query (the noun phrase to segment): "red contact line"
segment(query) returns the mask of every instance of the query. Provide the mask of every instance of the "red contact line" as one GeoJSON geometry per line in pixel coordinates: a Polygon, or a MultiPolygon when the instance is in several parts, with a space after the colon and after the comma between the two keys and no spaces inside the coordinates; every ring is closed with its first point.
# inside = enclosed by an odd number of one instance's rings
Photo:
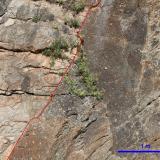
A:
{"type": "Polygon", "coordinates": [[[80,42],[80,43],[77,48],[76,52],[71,60],[70,65],[69,63],[68,68],[67,66],[63,75],[60,79],[54,90],[52,91],[46,104],[43,108],[36,113],[34,117],[29,120],[26,125],[22,132],[15,143],[10,153],[6,159],[7,160],[8,160],[12,157],[11,156],[20,140],[22,139],[24,135],[27,131],[28,130],[28,126],[32,123],[32,121],[40,118],[45,111],[49,106],[49,105],[52,101],[52,99],[55,95],[56,91],[57,91],[59,86],[62,82],[65,76],[70,70],[71,68],[74,64],[77,56],[79,52],[80,47],[82,46],[84,41],[80,34],[83,28],[83,26],[84,26],[88,16],[93,8],[94,8],[98,7],[101,2],[101,0],[96,0],[96,3],[92,5],[89,7],[87,12],[84,18],[84,20],[83,20],[79,29],[76,33],[78,38],[79,38],[80,42]]]}

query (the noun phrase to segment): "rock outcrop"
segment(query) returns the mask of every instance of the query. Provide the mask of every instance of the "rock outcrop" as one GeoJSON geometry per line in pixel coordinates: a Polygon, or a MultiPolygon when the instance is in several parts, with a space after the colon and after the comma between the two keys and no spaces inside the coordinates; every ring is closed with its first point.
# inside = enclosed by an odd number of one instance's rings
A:
{"type": "MultiPolygon", "coordinates": [[[[98,102],[94,96],[87,96],[83,98],[70,94],[68,85],[64,83],[58,90],[55,95],[53,101],[39,119],[32,119],[46,104],[50,95],[58,85],[61,78],[66,69],[69,65],[74,56],[74,49],[72,53],[70,48],[62,54],[66,57],[63,59],[55,59],[54,66],[51,66],[50,57],[41,54],[48,47],[47,54],[50,49],[49,47],[53,42],[62,37],[66,39],[69,44],[72,40],[76,40],[75,32],[72,26],[66,25],[66,18],[74,19],[77,13],[69,9],[69,2],[61,6],[53,1],[9,0],[11,1],[2,1],[0,11],[1,15],[0,20],[0,77],[0,97],[1,101],[0,106],[0,159],[5,160],[9,155],[9,159],[23,160],[32,159],[36,160],[44,159],[66,159],[70,160],[77,159],[100,159],[104,159],[112,153],[108,150],[112,145],[112,140],[109,122],[106,113],[106,104],[98,102]],[[23,135],[12,152],[12,148],[19,137],[30,120],[32,121],[27,128],[27,132],[23,135]]],[[[71,77],[78,79],[76,63],[71,72],[71,77]]],[[[84,18],[85,12],[79,13],[77,17],[81,20],[84,18]]],[[[70,4],[74,3],[70,1],[70,4]]]]}
{"type": "MultiPolygon", "coordinates": [[[[87,8],[84,9],[84,0],[2,0],[0,2],[0,116],[0,159],[6,160],[9,155],[9,160],[80,160],[136,160],[146,158],[155,159],[160,157],[157,155],[124,155],[116,153],[118,149],[139,149],[141,144],[151,144],[153,149],[159,149],[160,143],[160,123],[159,119],[160,111],[160,74],[159,33],[160,29],[159,24],[159,9],[160,5],[158,0],[102,0],[100,7],[95,8],[88,19],[84,32],[84,51],[87,56],[90,69],[98,77],[98,87],[104,92],[104,96],[103,100],[99,100],[94,96],[98,94],[93,85],[92,87],[95,92],[84,96],[84,92],[80,88],[87,88],[83,83],[83,74],[79,73],[78,64],[74,64],[69,74],[71,78],[79,83],[71,84],[75,81],[69,81],[69,85],[77,85],[70,88],[65,79],[60,86],[59,84],[64,73],[72,60],[75,57],[76,47],[78,40],[75,33],[75,29],[79,26],[77,19],[81,22],[85,16],[87,8]],[[54,97],[49,105],[41,115],[41,109],[47,105],[50,94],[58,87],[54,97]],[[65,44],[62,44],[56,40],[61,38],[65,39],[65,44]],[[80,89],[76,91],[76,95],[70,91],[78,86],[80,89]],[[19,137],[21,138],[14,148],[14,145],[19,137]],[[26,132],[20,137],[26,126],[26,132]],[[40,114],[39,118],[33,118],[40,114]]],[[[90,85],[95,83],[90,76],[86,76],[84,81],[90,85]]],[[[81,69],[88,72],[84,63],[81,63],[81,69]]],[[[86,4],[95,3],[96,1],[89,0],[86,4]]]]}
{"type": "Polygon", "coordinates": [[[61,6],[43,1],[35,1],[25,0],[21,1],[9,0],[0,1],[0,74],[0,100],[1,98],[0,107],[0,159],[4,159],[10,149],[26,125],[27,121],[35,115],[36,111],[42,108],[46,103],[50,94],[56,87],[65,69],[69,64],[69,62],[73,57],[70,49],[64,53],[66,59],[56,59],[52,67],[50,63],[50,58],[41,54],[43,50],[47,48],[58,38],[64,37],[68,43],[72,40],[76,38],[72,28],[71,28],[64,23],[66,15],[71,18],[73,17],[71,12],[66,12],[61,6]]]}
{"type": "MultiPolygon", "coordinates": [[[[88,58],[90,62],[91,69],[96,72],[99,78],[99,86],[105,90],[105,104],[107,104],[107,108],[110,119],[112,133],[113,135],[113,140],[112,153],[116,153],[117,149],[139,149],[141,144],[151,144],[152,149],[158,149],[160,145],[159,138],[160,123],[159,119],[160,99],[160,78],[159,74],[160,72],[159,33],[159,22],[158,18],[159,12],[159,3],[157,0],[151,1],[147,0],[139,1],[132,0],[124,1],[123,0],[113,1],[103,0],[102,8],[96,13],[92,17],[87,28],[87,33],[85,47],[88,54],[88,58]]],[[[149,156],[149,159],[156,158],[154,155],[138,155],[140,156],[130,154],[122,155],[122,157],[127,157],[127,159],[147,159],[149,156]]]]}
{"type": "Polygon", "coordinates": [[[67,14],[65,10],[64,10],[60,7],[54,4],[51,4],[44,1],[40,1],[36,2],[28,0],[11,0],[10,3],[6,1],[2,6],[4,8],[8,7],[7,8],[6,10],[2,9],[3,14],[2,15],[0,19],[0,47],[3,48],[10,50],[19,51],[28,51],[35,52],[39,50],[41,50],[47,47],[57,38],[66,35],[73,34],[71,33],[69,28],[65,25],[64,24],[65,17],[67,14]]]}

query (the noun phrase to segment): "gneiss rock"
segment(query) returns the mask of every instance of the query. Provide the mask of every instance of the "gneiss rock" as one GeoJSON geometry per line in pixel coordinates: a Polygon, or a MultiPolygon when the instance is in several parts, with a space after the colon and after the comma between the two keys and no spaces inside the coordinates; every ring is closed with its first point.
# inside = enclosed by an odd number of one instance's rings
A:
{"type": "Polygon", "coordinates": [[[7,7],[9,3],[11,0],[1,0],[0,3],[0,16],[3,16],[5,13],[7,9],[7,7]]]}
{"type": "MultiPolygon", "coordinates": [[[[59,87],[59,82],[74,56],[77,50],[75,48],[71,54],[70,50],[64,41],[57,41],[50,46],[53,41],[61,37],[66,38],[66,41],[70,43],[75,36],[74,29],[69,27],[65,22],[66,15],[68,19],[78,18],[83,19],[86,13],[86,9],[76,17],[75,13],[69,9],[69,5],[76,1],[68,0],[63,1],[47,0],[11,0],[9,1],[0,1],[0,49],[0,68],[0,159],[5,160],[7,156],[29,120],[32,119],[27,130],[20,140],[13,152],[10,156],[10,160],[29,160],[27,159],[39,160],[123,160],[148,159],[156,159],[160,159],[158,155],[118,155],[117,149],[138,149],[142,143],[151,145],[153,149],[159,149],[160,143],[160,122],[159,118],[160,114],[160,79],[159,74],[160,68],[159,41],[159,11],[160,5],[157,0],[146,0],[142,1],[134,0],[102,0],[101,7],[94,10],[86,24],[84,47],[84,53],[86,52],[88,61],[85,64],[82,60],[74,64],[68,76],[71,80],[64,80],[59,87]],[[94,89],[92,77],[90,76],[90,71],[96,74],[99,79],[98,85],[104,93],[104,100],[98,101],[93,95],[98,93],[94,92],[91,95],[87,94],[83,97],[83,90],[78,89],[94,89]],[[40,114],[42,109],[48,104],[49,94],[55,90],[58,85],[58,89],[53,100],[42,114],[40,114]],[[47,48],[46,52],[40,52],[45,48],[47,48]],[[33,120],[32,117],[42,115],[33,120]],[[90,70],[86,69],[88,63],[90,70]],[[66,45],[68,49],[61,50],[61,47],[66,49],[66,45]],[[51,66],[51,60],[55,63],[51,66]],[[76,81],[72,84],[72,79],[76,81]],[[87,87],[84,82],[90,86],[87,87]],[[81,68],[81,72],[77,69],[81,68]]],[[[82,7],[79,2],[82,0],[76,0],[77,8],[82,7]]],[[[90,3],[96,2],[91,0],[90,3]]]]}
{"type": "MultiPolygon", "coordinates": [[[[54,28],[55,25],[62,25],[65,13],[65,12],[61,7],[57,6],[54,4],[51,5],[43,1],[33,2],[34,1],[22,0],[12,0],[9,4],[4,11],[6,13],[1,17],[0,34],[0,48],[3,48],[8,50],[19,51],[29,51],[36,52],[42,50],[47,47],[57,38],[63,36],[65,36],[63,30],[62,30],[58,28],[54,28]]],[[[5,4],[7,3],[7,2],[3,5],[6,6],[5,4]]],[[[1,11],[3,11],[2,8],[1,11]]]]}
{"type": "Polygon", "coordinates": [[[50,45],[55,38],[56,37],[57,37],[58,32],[53,30],[52,27],[42,22],[41,24],[34,23],[30,22],[21,22],[17,20],[12,25],[8,25],[8,22],[11,19],[7,19],[9,20],[2,25],[0,27],[0,47],[5,49],[19,51],[33,51],[33,52],[44,49],[50,45]]]}

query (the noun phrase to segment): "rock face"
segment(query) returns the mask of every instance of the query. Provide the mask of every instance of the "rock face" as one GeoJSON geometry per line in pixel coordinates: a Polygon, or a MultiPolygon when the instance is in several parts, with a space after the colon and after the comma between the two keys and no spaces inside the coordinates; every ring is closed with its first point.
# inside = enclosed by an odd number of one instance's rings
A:
{"type": "MultiPolygon", "coordinates": [[[[59,88],[52,102],[39,119],[31,119],[39,114],[41,109],[47,104],[50,93],[54,91],[58,85],[66,69],[74,57],[75,50],[69,54],[70,48],[67,52],[63,53],[66,57],[65,59],[56,59],[54,66],[50,66],[50,58],[40,54],[43,49],[49,47],[51,43],[60,37],[65,37],[70,42],[75,36],[74,29],[64,24],[66,16],[73,18],[74,13],[70,11],[66,10],[67,5],[63,8],[52,1],[11,0],[9,1],[1,1],[1,6],[0,11],[1,15],[0,20],[0,97],[0,159],[6,160],[9,155],[9,160],[24,160],[31,159],[36,160],[59,159],[70,160],[77,159],[81,160],[86,159],[94,160],[99,159],[105,160],[107,156],[111,155],[109,149],[112,145],[112,136],[110,128],[110,124],[106,112],[106,104],[97,101],[94,97],[90,96],[82,98],[70,94],[68,87],[65,83],[59,88]],[[18,143],[12,153],[12,148],[26,126],[27,130],[18,143]]],[[[70,75],[77,78],[77,67],[78,66],[74,65],[70,75]]],[[[77,16],[82,20],[85,12],[77,16]]],[[[118,157],[112,154],[113,159],[118,157]]]]}
{"type": "MultiPolygon", "coordinates": [[[[91,69],[98,74],[100,80],[99,85],[105,92],[105,101],[110,119],[112,133],[113,135],[113,140],[112,153],[115,153],[117,149],[138,149],[142,143],[151,144],[153,148],[159,148],[160,144],[159,140],[160,120],[159,122],[160,96],[160,79],[159,75],[160,69],[159,36],[159,27],[158,25],[160,21],[157,19],[159,10],[159,2],[155,0],[154,2],[149,0],[139,1],[131,0],[125,1],[121,0],[115,1],[110,1],[104,0],[101,9],[96,13],[92,17],[87,27],[86,40],[85,46],[90,62],[91,69]]],[[[144,156],[122,155],[129,159],[143,158],[144,156]]],[[[157,158],[152,155],[150,158],[157,158]]]]}
{"type": "Polygon", "coordinates": [[[12,0],[8,5],[7,1],[3,2],[4,1],[0,2],[3,3],[2,7],[5,8],[7,7],[6,11],[5,9],[1,9],[2,11],[0,12],[5,12],[2,17],[1,15],[0,22],[0,47],[3,48],[11,50],[20,51],[29,51],[36,52],[37,50],[41,50],[47,47],[58,37],[62,36],[65,32],[69,32],[66,34],[70,34],[69,29],[64,25],[63,21],[65,17],[65,11],[60,7],[54,4],[47,3],[43,1],[38,2],[34,2],[29,0],[12,0]],[[61,26],[58,28],[56,27],[61,26]]]}
{"type": "MultiPolygon", "coordinates": [[[[71,50],[70,46],[68,50],[62,52],[65,58],[56,58],[52,67],[50,58],[43,55],[43,50],[47,48],[58,39],[62,37],[69,43],[76,38],[74,29],[66,24],[66,18],[75,18],[84,19],[85,11],[77,15],[69,9],[70,4],[80,4],[79,0],[74,1],[70,0],[59,1],[55,0],[1,0],[0,3],[0,112],[0,159],[6,160],[9,155],[9,160],[89,160],[119,160],[160,159],[157,155],[123,155],[116,153],[117,149],[139,149],[141,144],[151,144],[153,149],[160,149],[160,123],[159,119],[160,113],[160,74],[159,33],[160,29],[159,10],[160,5],[158,0],[102,0],[100,8],[94,9],[87,22],[85,29],[85,34],[84,49],[87,54],[90,68],[96,74],[99,79],[98,86],[104,91],[104,100],[98,101],[94,96],[88,96],[81,98],[70,93],[69,87],[64,81],[60,86],[59,83],[66,69],[70,64],[75,56],[76,49],[71,50]],[[32,118],[40,114],[41,109],[48,104],[48,99],[52,101],[39,118],[32,118]],[[26,131],[18,142],[13,151],[12,148],[26,126],[26,131]],[[50,94],[58,87],[58,89],[53,99],[49,99],[50,94]]],[[[78,65],[74,64],[69,75],[74,79],[78,79],[82,76],[78,74],[78,65]]],[[[92,0],[87,3],[95,3],[92,0]]]]}

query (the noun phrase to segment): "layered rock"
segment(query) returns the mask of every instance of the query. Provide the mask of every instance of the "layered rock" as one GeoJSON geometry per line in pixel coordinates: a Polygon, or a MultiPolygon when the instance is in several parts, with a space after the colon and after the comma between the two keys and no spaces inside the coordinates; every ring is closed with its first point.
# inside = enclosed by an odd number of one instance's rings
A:
{"type": "Polygon", "coordinates": [[[3,4],[5,8],[6,5],[4,4],[8,4],[4,14],[0,19],[0,47],[5,49],[19,51],[30,51],[35,52],[43,49],[47,47],[57,38],[65,35],[66,33],[66,36],[72,33],[69,28],[65,25],[64,24],[64,20],[67,13],[61,7],[54,4],[51,4],[44,1],[40,1],[36,2],[28,0],[12,0],[9,4],[7,2],[3,4]]]}
{"type": "MultiPolygon", "coordinates": [[[[21,1],[8,0],[0,2],[0,67],[0,100],[1,98],[0,107],[0,159],[5,159],[12,146],[15,142],[30,119],[33,118],[36,112],[46,105],[49,95],[54,91],[71,59],[75,56],[71,52],[69,48],[67,53],[63,53],[67,59],[56,59],[54,66],[51,66],[49,57],[44,56],[41,51],[49,47],[52,42],[61,37],[64,37],[69,43],[75,36],[72,28],[64,24],[65,15],[68,15],[72,17],[72,13],[66,11],[60,6],[43,1],[35,1],[25,0],[21,1]],[[32,53],[37,51],[37,54],[32,53]]],[[[60,94],[65,94],[65,91],[57,93],[60,94]]]]}
{"type": "MultiPolygon", "coordinates": [[[[117,153],[117,149],[138,149],[142,143],[147,144],[151,144],[152,148],[159,149],[159,120],[160,106],[159,63],[160,59],[159,52],[159,4],[157,0],[152,1],[148,0],[140,1],[130,0],[126,1],[122,0],[102,0],[101,7],[95,9],[88,21],[86,28],[86,33],[84,46],[87,54],[91,70],[99,77],[99,87],[103,90],[105,95],[103,101],[98,101],[94,96],[88,96],[81,98],[70,93],[68,85],[63,80],[63,84],[59,87],[52,101],[40,118],[33,119],[27,128],[27,130],[18,143],[11,154],[11,149],[25,127],[28,121],[34,117],[47,104],[50,93],[56,88],[64,73],[67,66],[69,66],[75,52],[71,52],[71,47],[67,52],[63,52],[65,59],[56,59],[53,67],[50,63],[50,58],[41,54],[44,49],[49,47],[57,38],[64,37],[69,43],[75,36],[74,29],[64,24],[66,17],[74,18],[75,14],[68,6],[74,2],[71,0],[66,1],[61,5],[60,1],[48,0],[2,0],[0,4],[0,100],[0,159],[4,159],[10,154],[10,159],[21,160],[33,159],[34,160],[72,160],[76,159],[81,160],[124,160],[148,158],[147,156],[141,155],[121,155],[117,153]]],[[[72,69],[70,75],[74,79],[80,79],[81,75],[77,74],[77,65],[75,64],[72,69]]],[[[160,158],[157,155],[148,155],[150,159],[160,158]]],[[[78,15],[80,19],[84,18],[85,12],[78,15]]]]}

